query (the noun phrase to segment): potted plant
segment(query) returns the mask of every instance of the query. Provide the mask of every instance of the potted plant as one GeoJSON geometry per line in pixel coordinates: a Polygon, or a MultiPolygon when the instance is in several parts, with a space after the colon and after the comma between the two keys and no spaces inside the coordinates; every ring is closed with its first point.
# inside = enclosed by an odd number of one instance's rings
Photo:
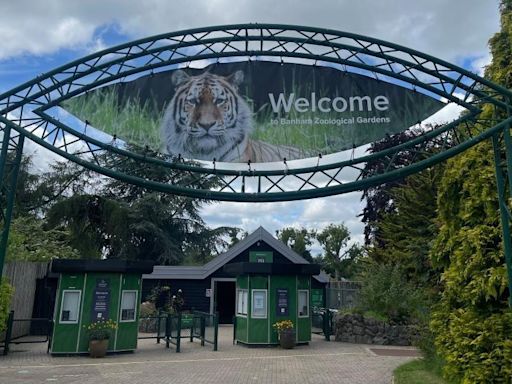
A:
{"type": "Polygon", "coordinates": [[[111,334],[117,327],[117,323],[110,319],[108,320],[100,320],[92,323],[88,325],[84,325],[88,333],[89,337],[89,352],[91,357],[104,357],[106,354],[111,334]]]}
{"type": "Polygon", "coordinates": [[[277,331],[280,344],[281,347],[285,349],[292,349],[295,345],[295,331],[293,322],[290,320],[283,320],[277,322],[273,324],[273,328],[277,331]]]}

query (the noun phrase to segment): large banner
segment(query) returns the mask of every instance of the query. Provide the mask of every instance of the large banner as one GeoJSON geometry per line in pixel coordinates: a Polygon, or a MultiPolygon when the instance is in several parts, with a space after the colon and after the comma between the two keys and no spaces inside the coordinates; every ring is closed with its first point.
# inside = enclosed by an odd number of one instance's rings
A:
{"type": "Polygon", "coordinates": [[[376,141],[390,134],[402,131],[423,120],[443,107],[444,103],[420,93],[358,74],[345,72],[329,67],[257,61],[209,65],[206,69],[180,69],[157,73],[104,87],[67,101],[62,106],[80,119],[109,134],[114,135],[128,142],[186,158],[211,161],[244,162],[267,162],[298,159],[334,153],[376,141]]]}

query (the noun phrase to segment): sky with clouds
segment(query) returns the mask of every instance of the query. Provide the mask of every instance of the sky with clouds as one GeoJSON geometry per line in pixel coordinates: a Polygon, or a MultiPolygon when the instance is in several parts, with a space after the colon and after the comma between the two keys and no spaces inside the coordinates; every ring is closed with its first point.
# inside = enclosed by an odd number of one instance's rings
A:
{"type": "MultiPolygon", "coordinates": [[[[336,29],[370,36],[407,46],[449,61],[479,73],[489,61],[488,39],[499,29],[498,0],[423,0],[419,1],[401,0],[280,0],[239,0],[235,1],[221,0],[90,0],[86,1],[76,0],[0,0],[0,92],[5,91],[44,72],[85,55],[107,47],[150,35],[184,29],[213,25],[243,23],[271,23],[305,25],[336,29]]],[[[362,210],[359,192],[344,195],[299,202],[277,203],[216,203],[205,207],[202,213],[207,223],[213,227],[224,225],[238,226],[249,232],[262,225],[272,233],[285,226],[302,226],[319,229],[331,223],[345,222],[356,240],[362,240],[362,225],[357,216],[362,210]]],[[[451,106],[436,115],[436,121],[450,121],[460,112],[451,106]]],[[[40,157],[48,159],[53,156],[39,152],[40,157]]],[[[34,151],[34,145],[29,146],[30,151],[34,151]]]]}

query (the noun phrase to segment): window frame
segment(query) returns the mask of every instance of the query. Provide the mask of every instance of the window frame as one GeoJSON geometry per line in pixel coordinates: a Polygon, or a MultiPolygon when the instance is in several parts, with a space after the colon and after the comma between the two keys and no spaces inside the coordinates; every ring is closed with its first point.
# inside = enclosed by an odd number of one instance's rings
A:
{"type": "Polygon", "coordinates": [[[236,316],[247,317],[248,313],[248,289],[242,288],[238,288],[237,291],[236,312],[236,316]],[[239,295],[242,294],[242,307],[240,310],[240,306],[239,295]],[[243,311],[245,307],[245,314],[243,311]],[[244,299],[245,296],[245,301],[244,299]]]}
{"type": "Polygon", "coordinates": [[[251,318],[256,319],[267,319],[268,317],[268,290],[266,289],[252,289],[251,292],[251,318]],[[261,293],[259,292],[264,292],[264,303],[265,311],[264,315],[255,315],[254,306],[255,301],[254,298],[255,293],[261,293]]]}
{"type": "Polygon", "coordinates": [[[119,311],[120,309],[119,316],[119,321],[120,323],[133,322],[137,320],[137,306],[138,294],[138,290],[122,290],[121,295],[121,299],[119,305],[119,311]],[[135,303],[135,309],[134,307],[133,312],[134,316],[133,319],[127,319],[123,320],[122,317],[123,306],[122,308],[123,301],[123,297],[125,293],[135,293],[135,300],[134,305],[135,303]]]}
{"type": "Polygon", "coordinates": [[[310,316],[310,300],[309,293],[310,295],[309,289],[301,289],[297,290],[297,316],[300,318],[309,318],[310,316]],[[306,315],[301,315],[300,312],[299,298],[302,291],[306,293],[306,297],[307,313],[306,315]]]}
{"type": "Polygon", "coordinates": [[[62,291],[61,306],[60,304],[59,324],[78,324],[80,320],[80,316],[81,300],[82,291],[81,290],[73,289],[66,289],[62,291]],[[62,320],[62,318],[64,307],[64,300],[66,296],[69,293],[78,293],[78,298],[77,307],[76,309],[77,313],[76,320],[62,320]]]}

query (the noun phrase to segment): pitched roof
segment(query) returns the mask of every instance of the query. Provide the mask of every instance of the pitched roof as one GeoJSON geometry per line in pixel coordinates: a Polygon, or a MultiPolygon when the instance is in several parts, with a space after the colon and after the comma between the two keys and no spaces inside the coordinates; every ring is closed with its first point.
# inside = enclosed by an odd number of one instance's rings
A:
{"type": "MultiPolygon", "coordinates": [[[[273,248],[293,263],[300,264],[307,264],[309,262],[271,234],[260,226],[259,228],[224,253],[218,256],[203,266],[155,266],[152,274],[143,275],[143,279],[204,279],[219,269],[253,245],[259,241],[263,241],[273,248]]],[[[324,272],[314,278],[321,282],[329,282],[324,272]]]]}

